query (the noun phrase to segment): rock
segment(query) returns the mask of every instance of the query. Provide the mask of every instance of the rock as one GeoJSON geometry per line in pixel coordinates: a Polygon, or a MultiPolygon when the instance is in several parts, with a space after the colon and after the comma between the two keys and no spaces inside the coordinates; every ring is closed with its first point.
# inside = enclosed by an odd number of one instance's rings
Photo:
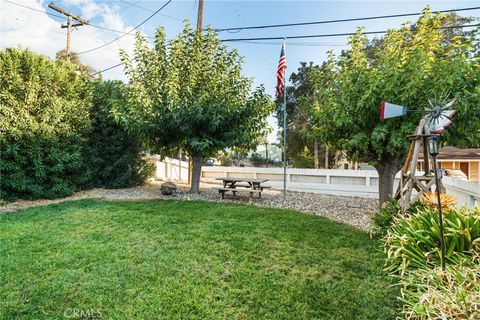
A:
{"type": "Polygon", "coordinates": [[[166,183],[161,184],[161,188],[160,189],[163,195],[171,195],[175,192],[177,191],[177,187],[174,183],[170,182],[166,182],[166,183]]]}
{"type": "Polygon", "coordinates": [[[362,206],[360,204],[352,202],[350,202],[345,205],[349,208],[362,208],[362,206]]]}

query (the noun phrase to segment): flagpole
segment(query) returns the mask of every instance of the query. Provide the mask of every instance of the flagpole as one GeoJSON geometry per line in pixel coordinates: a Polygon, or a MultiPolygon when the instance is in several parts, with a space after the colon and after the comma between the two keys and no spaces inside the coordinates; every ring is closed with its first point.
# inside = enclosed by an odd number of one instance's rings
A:
{"type": "MultiPolygon", "coordinates": [[[[284,201],[288,200],[287,199],[287,191],[286,187],[287,173],[287,160],[286,156],[287,140],[287,108],[286,97],[287,93],[286,82],[286,71],[284,74],[284,88],[283,93],[284,101],[283,134],[283,156],[284,164],[283,191],[284,201]]],[[[285,51],[286,43],[286,38],[284,38],[284,49],[285,51]]],[[[286,51],[285,54],[286,56],[286,51]]]]}

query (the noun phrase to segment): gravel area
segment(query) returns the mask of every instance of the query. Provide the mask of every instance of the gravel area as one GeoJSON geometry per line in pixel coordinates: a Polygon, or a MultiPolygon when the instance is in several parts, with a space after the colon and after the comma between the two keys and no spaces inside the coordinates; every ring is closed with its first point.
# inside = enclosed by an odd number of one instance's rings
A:
{"type": "Polygon", "coordinates": [[[95,189],[79,192],[67,198],[48,200],[38,200],[30,201],[22,200],[5,204],[0,206],[0,213],[18,211],[26,208],[45,205],[67,201],[83,199],[124,200],[165,199],[194,200],[202,200],[220,202],[243,203],[264,207],[283,208],[295,209],[299,211],[324,217],[356,227],[363,230],[368,230],[371,215],[377,210],[378,200],[358,197],[341,196],[302,192],[288,192],[287,201],[283,202],[283,195],[282,191],[268,189],[263,192],[261,199],[249,197],[248,193],[243,193],[235,197],[226,194],[225,199],[221,200],[217,189],[220,185],[214,184],[201,184],[201,194],[191,194],[187,193],[189,186],[184,184],[178,184],[178,193],[172,196],[165,196],[161,194],[160,189],[161,181],[152,181],[143,186],[124,189],[95,189]]]}

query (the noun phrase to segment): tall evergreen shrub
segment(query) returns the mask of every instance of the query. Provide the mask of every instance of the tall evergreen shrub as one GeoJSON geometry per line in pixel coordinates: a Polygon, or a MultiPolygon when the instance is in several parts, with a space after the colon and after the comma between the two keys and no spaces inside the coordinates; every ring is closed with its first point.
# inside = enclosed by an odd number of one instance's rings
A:
{"type": "Polygon", "coordinates": [[[82,147],[86,130],[89,126],[89,113],[92,92],[90,80],[79,73],[74,65],[64,61],[52,61],[45,56],[36,54],[28,50],[9,48],[0,52],[0,197],[5,199],[24,198],[29,199],[63,197],[71,194],[76,190],[78,185],[85,183],[85,178],[82,157],[82,147]]]}
{"type": "Polygon", "coordinates": [[[126,87],[121,81],[96,81],[95,86],[93,104],[91,115],[91,127],[87,136],[87,140],[85,152],[85,157],[88,161],[89,168],[92,175],[91,180],[92,186],[111,188],[116,188],[129,187],[141,184],[149,177],[153,174],[153,165],[145,161],[142,156],[142,146],[140,138],[133,133],[127,132],[124,127],[116,123],[112,114],[112,108],[117,105],[127,103],[125,97],[126,87]]]}
{"type": "Polygon", "coordinates": [[[65,197],[78,190],[93,187],[119,188],[141,184],[151,175],[153,167],[141,158],[141,140],[115,123],[111,114],[111,109],[115,104],[126,103],[124,98],[125,86],[120,82],[111,82],[93,81],[82,73],[76,65],[62,60],[53,61],[44,56],[36,54],[28,50],[10,48],[5,50],[0,50],[0,198],[10,200],[18,198],[29,199],[65,197]]]}

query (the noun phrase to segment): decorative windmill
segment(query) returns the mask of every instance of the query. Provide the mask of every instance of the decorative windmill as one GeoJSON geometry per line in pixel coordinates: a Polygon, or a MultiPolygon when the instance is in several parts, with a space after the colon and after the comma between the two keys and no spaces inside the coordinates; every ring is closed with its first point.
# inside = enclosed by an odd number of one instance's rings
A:
{"type": "MultiPolygon", "coordinates": [[[[381,103],[381,119],[403,116],[410,112],[423,112],[423,116],[413,135],[409,136],[411,143],[406,159],[401,171],[400,183],[396,192],[395,197],[400,203],[403,213],[423,194],[430,191],[437,180],[430,172],[430,168],[436,168],[436,154],[438,154],[438,147],[437,142],[438,136],[446,127],[452,123],[451,118],[457,111],[449,108],[454,104],[455,99],[448,102],[444,98],[438,105],[429,99],[429,106],[422,111],[416,110],[408,110],[406,107],[385,102],[381,103]],[[417,165],[421,151],[423,154],[423,176],[416,176],[417,165]],[[429,156],[429,152],[432,156],[432,165],[430,165],[429,156]],[[418,193],[413,194],[414,188],[418,193]],[[429,149],[429,142],[431,146],[429,149]]],[[[444,189],[439,178],[438,180],[437,188],[444,189]]]]}

